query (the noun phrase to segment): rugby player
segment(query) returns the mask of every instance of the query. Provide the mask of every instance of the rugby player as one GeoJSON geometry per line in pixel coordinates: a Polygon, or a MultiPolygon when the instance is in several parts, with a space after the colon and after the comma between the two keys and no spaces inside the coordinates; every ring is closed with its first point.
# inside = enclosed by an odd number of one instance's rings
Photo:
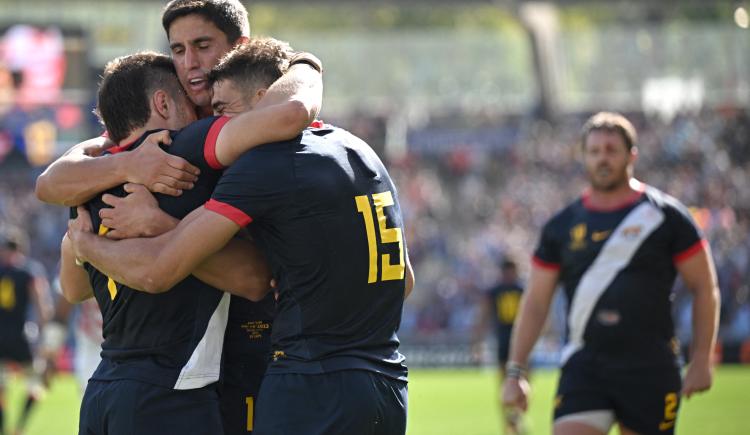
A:
{"type": "Polygon", "coordinates": [[[529,287],[523,298],[520,315],[514,330],[504,389],[505,405],[526,408],[529,389],[525,374],[528,357],[543,325],[557,284],[562,284],[568,299],[568,342],[562,352],[562,369],[554,411],[554,434],[605,435],[616,422],[623,434],[673,434],[681,398],[709,389],[712,382],[711,356],[716,340],[719,306],[717,281],[709,247],[687,210],[678,200],[633,178],[633,168],[638,156],[636,133],[632,124],[620,114],[601,112],[589,119],[583,129],[583,158],[590,186],[582,196],[554,216],[544,227],[534,255],[529,287]],[[678,358],[679,345],[674,337],[670,294],[677,274],[693,293],[693,338],[690,361],[684,380],[680,377],[678,358]]]}

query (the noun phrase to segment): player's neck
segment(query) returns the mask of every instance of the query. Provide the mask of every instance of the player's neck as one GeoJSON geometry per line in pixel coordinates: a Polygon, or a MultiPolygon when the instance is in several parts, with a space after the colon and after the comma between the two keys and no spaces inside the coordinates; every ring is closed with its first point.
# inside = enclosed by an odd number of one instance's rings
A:
{"type": "Polygon", "coordinates": [[[152,130],[156,130],[169,129],[168,124],[161,119],[156,119],[155,120],[153,116],[144,126],[134,129],[127,137],[120,141],[117,145],[121,146],[134,143],[136,141],[148,131],[152,130]]]}
{"type": "Polygon", "coordinates": [[[213,116],[213,108],[209,105],[207,106],[197,106],[196,108],[196,112],[198,119],[202,119],[211,116],[213,116]]]}
{"type": "Polygon", "coordinates": [[[638,198],[645,189],[645,185],[636,179],[631,177],[628,182],[613,190],[599,190],[590,188],[586,189],[583,196],[585,205],[589,208],[599,210],[615,210],[628,204],[638,198]]]}

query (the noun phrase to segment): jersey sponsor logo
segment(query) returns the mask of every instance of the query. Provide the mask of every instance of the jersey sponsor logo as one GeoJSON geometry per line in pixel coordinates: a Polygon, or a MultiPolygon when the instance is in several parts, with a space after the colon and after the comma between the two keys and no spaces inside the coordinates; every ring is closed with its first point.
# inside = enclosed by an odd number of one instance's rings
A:
{"type": "Polygon", "coordinates": [[[612,326],[617,325],[620,321],[621,317],[618,311],[612,310],[599,310],[597,313],[597,319],[599,323],[605,326],[612,326]]]}
{"type": "Polygon", "coordinates": [[[626,238],[629,239],[634,239],[638,237],[642,229],[643,228],[639,225],[636,225],[625,228],[624,227],[621,231],[621,235],[626,238]]]}
{"type": "Polygon", "coordinates": [[[273,361],[277,361],[281,358],[285,358],[286,356],[285,352],[283,351],[277,350],[273,352],[273,356],[272,357],[273,361]]]}
{"type": "Polygon", "coordinates": [[[611,230],[608,230],[604,231],[596,231],[592,232],[591,239],[594,242],[599,242],[604,240],[608,238],[611,232],[611,230]]]}
{"type": "Polygon", "coordinates": [[[263,334],[270,330],[271,326],[269,322],[264,322],[261,320],[256,320],[252,321],[248,321],[244,323],[240,326],[247,334],[248,340],[259,340],[263,338],[263,334]]]}
{"type": "Polygon", "coordinates": [[[570,231],[570,237],[571,241],[569,247],[571,251],[581,250],[586,247],[586,243],[587,227],[585,223],[581,223],[574,226],[570,231]]]}

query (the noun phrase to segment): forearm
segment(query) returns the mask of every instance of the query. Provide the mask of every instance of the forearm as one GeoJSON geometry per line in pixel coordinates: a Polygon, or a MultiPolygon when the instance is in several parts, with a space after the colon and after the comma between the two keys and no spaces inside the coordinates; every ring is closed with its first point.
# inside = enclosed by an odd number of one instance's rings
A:
{"type": "Polygon", "coordinates": [[[79,303],[93,296],[93,292],[88,275],[83,267],[80,267],[75,264],[75,257],[71,246],[67,234],[63,239],[61,247],[60,276],[59,276],[61,289],[64,297],[69,303],[79,303]]]}
{"type": "Polygon", "coordinates": [[[161,235],[170,231],[177,227],[180,221],[180,220],[172,216],[160,209],[157,209],[144,230],[144,235],[147,237],[153,237],[161,235]]]}
{"type": "Polygon", "coordinates": [[[306,125],[315,120],[320,110],[322,103],[322,75],[316,70],[310,66],[305,64],[297,64],[290,67],[288,72],[271,85],[263,98],[256,107],[256,109],[270,106],[288,101],[296,100],[304,103],[307,113],[306,125]]]}
{"type": "Polygon", "coordinates": [[[230,120],[219,134],[216,147],[216,157],[222,165],[229,166],[241,155],[253,147],[263,144],[292,139],[301,133],[309,124],[307,110],[303,102],[297,101],[287,101],[275,105],[243,113],[230,120]]]}
{"type": "Polygon", "coordinates": [[[167,242],[162,236],[148,239],[140,238],[128,239],[115,242],[92,234],[81,235],[78,244],[78,251],[84,259],[110,278],[117,282],[132,288],[152,293],[158,293],[160,289],[155,289],[154,285],[162,286],[154,281],[153,276],[158,276],[166,282],[177,282],[189,274],[187,272],[183,277],[175,276],[179,263],[176,258],[169,258],[159,255],[163,246],[167,242]]]}
{"type": "Polygon", "coordinates": [[[261,300],[270,289],[271,274],[265,258],[253,242],[235,237],[219,251],[208,258],[193,271],[193,275],[202,281],[214,287],[238,296],[255,301],[261,300]]]}
{"type": "Polygon", "coordinates": [[[523,298],[518,318],[514,324],[510,352],[509,357],[509,361],[513,361],[523,365],[527,365],[530,354],[534,346],[540,335],[548,314],[549,308],[549,304],[543,304],[525,297],[523,298]]]}
{"type": "Polygon", "coordinates": [[[719,292],[718,287],[713,287],[694,292],[692,315],[693,332],[691,362],[709,363],[716,341],[718,328],[719,314],[719,292]]]}
{"type": "Polygon", "coordinates": [[[89,262],[112,279],[133,288],[150,293],[161,293],[169,290],[177,283],[189,275],[206,259],[223,248],[239,230],[239,226],[230,219],[202,208],[198,208],[185,217],[175,229],[157,237],[128,239],[115,242],[81,229],[91,229],[87,212],[79,206],[79,217],[69,224],[69,233],[73,227],[75,253],[83,260],[89,262]]]}
{"type": "Polygon", "coordinates": [[[73,206],[81,204],[91,199],[101,192],[126,182],[122,169],[121,155],[110,155],[99,157],[91,157],[86,155],[81,151],[75,151],[61,157],[50,165],[37,179],[35,191],[37,198],[44,202],[67,206],[73,206]]]}

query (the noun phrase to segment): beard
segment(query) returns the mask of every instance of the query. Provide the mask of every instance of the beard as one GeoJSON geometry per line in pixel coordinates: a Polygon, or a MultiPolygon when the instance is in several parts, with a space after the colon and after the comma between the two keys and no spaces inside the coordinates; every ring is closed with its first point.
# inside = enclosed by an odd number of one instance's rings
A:
{"type": "Polygon", "coordinates": [[[611,192],[616,190],[627,184],[629,179],[627,167],[619,168],[620,169],[607,165],[599,165],[593,170],[587,170],[587,175],[592,189],[596,191],[605,192],[611,192]]]}

